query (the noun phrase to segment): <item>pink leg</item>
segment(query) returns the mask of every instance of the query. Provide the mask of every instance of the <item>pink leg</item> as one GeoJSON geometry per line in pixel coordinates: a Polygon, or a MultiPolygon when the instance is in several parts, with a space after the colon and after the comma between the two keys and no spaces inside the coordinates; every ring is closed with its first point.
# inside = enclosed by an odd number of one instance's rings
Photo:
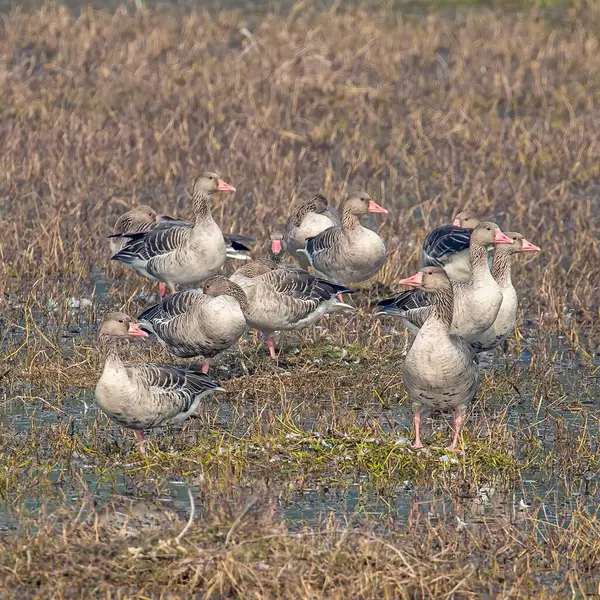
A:
{"type": "Polygon", "coordinates": [[[143,431],[136,431],[136,436],[138,443],[139,451],[142,456],[146,456],[145,444],[145,440],[143,431]]]}
{"type": "Polygon", "coordinates": [[[208,374],[209,368],[209,363],[205,361],[202,365],[201,369],[202,373],[207,374],[208,374]]]}
{"type": "Polygon", "coordinates": [[[275,350],[274,342],[274,338],[273,334],[269,334],[266,340],[266,344],[269,349],[269,351],[270,355],[273,360],[277,360],[277,356],[275,350]]]}
{"type": "Polygon", "coordinates": [[[421,418],[422,408],[418,408],[415,412],[413,421],[414,425],[415,433],[415,441],[411,447],[417,449],[424,448],[420,438],[420,424],[421,418]]]}
{"type": "Polygon", "coordinates": [[[463,414],[458,411],[454,411],[454,432],[453,439],[451,445],[446,448],[446,449],[451,451],[455,450],[457,446],[461,428],[465,418],[463,414]]]}
{"type": "Polygon", "coordinates": [[[159,285],[159,296],[161,300],[163,299],[166,293],[166,284],[165,284],[162,282],[160,282],[159,285]]]}
{"type": "Polygon", "coordinates": [[[338,295],[337,293],[337,298],[339,302],[343,303],[344,302],[343,297],[343,296],[340,292],[338,295]]]}

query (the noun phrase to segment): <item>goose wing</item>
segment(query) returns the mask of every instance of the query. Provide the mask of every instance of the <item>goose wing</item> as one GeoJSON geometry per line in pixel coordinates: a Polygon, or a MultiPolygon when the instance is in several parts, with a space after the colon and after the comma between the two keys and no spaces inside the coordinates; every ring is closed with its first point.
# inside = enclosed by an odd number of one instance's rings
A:
{"type": "Polygon", "coordinates": [[[201,372],[201,367],[193,365],[187,366],[181,366],[154,364],[143,364],[139,365],[130,365],[126,367],[130,375],[141,381],[160,406],[160,415],[153,427],[178,415],[190,411],[196,398],[211,392],[223,390],[218,381],[201,372]]]}
{"type": "Polygon", "coordinates": [[[185,290],[167,296],[161,301],[151,306],[138,316],[138,320],[146,322],[152,326],[157,325],[165,325],[194,308],[206,302],[208,297],[198,291],[192,290],[185,290]]]}
{"type": "Polygon", "coordinates": [[[431,311],[429,299],[424,291],[417,289],[412,289],[393,297],[379,302],[378,305],[379,309],[376,315],[382,315],[405,318],[411,324],[418,328],[422,326],[428,317],[431,311]]]}
{"type": "Polygon", "coordinates": [[[169,227],[158,227],[146,232],[134,233],[129,233],[123,236],[129,240],[120,251],[113,255],[112,259],[127,264],[131,264],[137,261],[145,263],[156,257],[165,255],[170,253],[182,246],[185,242],[190,234],[191,228],[187,226],[173,225],[169,227]]]}
{"type": "Polygon", "coordinates": [[[458,252],[465,250],[469,247],[471,234],[473,230],[457,227],[450,225],[444,225],[433,230],[426,236],[421,249],[421,260],[422,266],[443,266],[449,256],[458,252]]]}
{"type": "Polygon", "coordinates": [[[316,236],[307,238],[304,251],[309,258],[312,265],[316,268],[316,263],[318,263],[321,256],[325,255],[329,252],[338,244],[342,234],[341,228],[337,227],[332,227],[325,230],[316,236]]]}

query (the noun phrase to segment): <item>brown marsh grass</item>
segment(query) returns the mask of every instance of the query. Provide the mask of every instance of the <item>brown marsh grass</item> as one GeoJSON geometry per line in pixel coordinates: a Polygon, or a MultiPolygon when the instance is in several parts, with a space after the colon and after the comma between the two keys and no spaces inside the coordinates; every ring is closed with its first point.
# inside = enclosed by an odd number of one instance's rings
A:
{"type": "MultiPolygon", "coordinates": [[[[7,425],[0,432],[0,496],[19,523],[19,536],[0,537],[0,568],[11,596],[150,597],[194,593],[201,597],[387,597],[391,598],[564,597],[598,593],[597,520],[581,500],[560,526],[549,526],[540,515],[543,497],[530,512],[517,510],[509,495],[534,474],[570,492],[584,488],[597,498],[599,285],[600,69],[598,62],[600,11],[595,2],[574,2],[557,23],[534,8],[515,15],[481,11],[408,19],[386,8],[322,12],[300,3],[284,16],[269,12],[259,23],[247,21],[241,11],[193,12],[166,7],[76,14],[53,4],[35,12],[15,10],[3,18],[0,40],[0,397],[2,408],[21,404],[34,412],[25,433],[7,425]],[[190,215],[184,186],[200,170],[220,171],[239,190],[231,200],[215,199],[214,213],[225,230],[258,237],[257,254],[270,230],[282,227],[292,201],[321,187],[336,205],[351,188],[363,188],[391,212],[380,227],[392,253],[378,280],[382,285],[357,295],[358,315],[324,321],[323,328],[281,337],[282,364],[274,366],[252,335],[219,361],[231,416],[222,420],[215,400],[179,433],[158,434],[147,462],[132,456],[132,440],[100,418],[75,418],[69,408],[80,396],[89,403],[99,365],[93,341],[94,325],[108,307],[140,312],[156,289],[110,261],[106,237],[119,214],[142,200],[169,214],[190,215]],[[437,450],[448,431],[433,420],[433,454],[418,456],[396,441],[410,433],[397,419],[404,399],[400,370],[406,340],[395,323],[372,320],[368,303],[417,268],[417,250],[426,232],[463,208],[475,209],[544,248],[541,256],[516,261],[514,279],[524,307],[506,360],[487,372],[465,436],[467,450],[448,465],[437,450]],[[453,500],[453,515],[428,514],[406,523],[330,523],[293,530],[274,513],[269,490],[340,486],[364,481],[391,505],[403,480],[453,500]],[[212,501],[175,544],[184,523],[164,516],[130,535],[94,509],[85,474],[110,484],[125,470],[139,496],[159,497],[159,481],[173,477],[198,486],[212,501]],[[511,508],[493,507],[494,519],[464,514],[463,503],[493,485],[511,508]],[[59,511],[28,515],[22,506],[31,497],[60,504],[59,511]],[[92,279],[108,286],[92,303],[73,306],[93,294],[92,279]],[[82,499],[75,512],[62,486],[69,484],[82,499]],[[46,412],[55,420],[41,425],[35,417],[46,412]],[[260,500],[244,511],[258,488],[260,500]]],[[[134,360],[171,360],[155,345],[128,348],[134,360]]]]}

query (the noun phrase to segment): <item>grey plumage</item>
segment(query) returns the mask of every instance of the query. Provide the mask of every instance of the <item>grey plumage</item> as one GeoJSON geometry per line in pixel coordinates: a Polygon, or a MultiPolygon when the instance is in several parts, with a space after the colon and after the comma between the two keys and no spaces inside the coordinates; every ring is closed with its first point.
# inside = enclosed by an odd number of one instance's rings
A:
{"type": "Polygon", "coordinates": [[[453,410],[455,414],[455,434],[450,449],[456,447],[461,424],[464,419],[468,406],[476,394],[479,383],[479,376],[472,349],[457,335],[450,333],[453,314],[453,289],[444,270],[438,267],[427,267],[421,270],[423,288],[431,297],[431,311],[408,352],[404,365],[404,384],[415,413],[415,447],[422,447],[419,434],[421,411],[423,407],[441,410],[453,410]]]}
{"type": "Polygon", "coordinates": [[[364,281],[375,275],[384,264],[387,258],[387,250],[385,244],[379,235],[373,231],[362,226],[356,215],[371,213],[386,214],[386,210],[379,206],[364,192],[350,197],[343,205],[341,225],[326,229],[316,236],[307,239],[303,252],[319,275],[337,283],[347,285],[364,281]]]}
{"type": "Polygon", "coordinates": [[[138,317],[141,325],[156,335],[159,340],[169,352],[181,358],[189,358],[200,356],[211,358],[234,344],[244,332],[246,325],[243,309],[247,306],[247,300],[241,288],[223,277],[216,276],[204,282],[206,294],[193,290],[187,290],[166,296],[163,300],[150,307],[138,317]]]}
{"type": "Polygon", "coordinates": [[[143,430],[165,425],[180,423],[195,412],[202,398],[211,393],[223,390],[217,381],[201,372],[200,366],[181,366],[154,364],[144,364],[132,365],[123,363],[116,348],[119,339],[148,336],[134,322],[129,316],[123,313],[112,313],[106,316],[100,329],[100,345],[105,358],[103,371],[95,389],[95,398],[100,409],[110,418],[124,427],[137,430],[140,443],[140,451],[144,454],[143,430]]]}

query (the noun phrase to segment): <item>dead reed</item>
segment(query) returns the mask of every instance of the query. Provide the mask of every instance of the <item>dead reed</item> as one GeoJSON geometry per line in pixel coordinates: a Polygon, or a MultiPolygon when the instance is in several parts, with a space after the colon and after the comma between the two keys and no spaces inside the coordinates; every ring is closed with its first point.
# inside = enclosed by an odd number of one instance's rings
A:
{"type": "MultiPolygon", "coordinates": [[[[31,418],[27,429],[0,428],[0,498],[19,525],[19,536],[0,537],[0,566],[7,596],[189,597],[382,598],[566,597],[598,593],[598,519],[583,498],[597,498],[600,294],[599,114],[598,3],[573,2],[558,23],[535,8],[516,14],[480,11],[410,20],[386,8],[319,11],[303,3],[284,16],[268,13],[260,23],[246,21],[241,11],[195,12],[166,7],[108,13],[85,10],[78,18],[63,6],[49,5],[34,13],[15,9],[1,21],[0,48],[0,412],[23,406],[31,418]],[[334,204],[351,188],[364,188],[391,213],[381,228],[392,254],[378,280],[389,289],[417,268],[417,250],[425,232],[462,208],[472,208],[525,235],[544,250],[540,257],[515,261],[514,280],[524,306],[508,357],[488,370],[465,437],[468,450],[451,461],[434,447],[447,435],[443,421],[432,421],[426,434],[434,446],[430,456],[408,451],[400,369],[405,339],[391,321],[373,321],[368,303],[386,288],[357,295],[358,315],[324,320],[322,328],[282,337],[282,364],[274,367],[251,336],[218,363],[228,392],[226,406],[209,404],[182,431],[158,433],[147,461],[132,456],[133,442],[83,406],[89,405],[98,367],[93,328],[108,307],[139,313],[155,288],[108,261],[107,235],[118,214],[141,200],[171,214],[190,215],[184,192],[186,181],[205,168],[218,171],[239,189],[230,203],[217,198],[214,213],[225,230],[264,238],[283,223],[291,201],[322,186],[334,204]],[[363,486],[392,508],[403,483],[453,501],[451,516],[417,506],[407,526],[394,520],[287,527],[273,507],[310,487],[363,486]],[[109,488],[123,475],[139,497],[159,498],[165,480],[175,477],[200,488],[201,514],[181,538],[181,516],[157,512],[156,521],[133,524],[129,509],[117,524],[94,508],[87,477],[109,488]],[[534,476],[583,496],[562,520],[549,525],[544,498],[534,498],[534,509],[519,512],[509,495],[534,476]],[[484,516],[471,506],[490,487],[499,491],[484,516]],[[61,508],[30,515],[22,506],[30,498],[61,508]]],[[[132,359],[170,360],[157,345],[131,346],[132,359]]]]}

